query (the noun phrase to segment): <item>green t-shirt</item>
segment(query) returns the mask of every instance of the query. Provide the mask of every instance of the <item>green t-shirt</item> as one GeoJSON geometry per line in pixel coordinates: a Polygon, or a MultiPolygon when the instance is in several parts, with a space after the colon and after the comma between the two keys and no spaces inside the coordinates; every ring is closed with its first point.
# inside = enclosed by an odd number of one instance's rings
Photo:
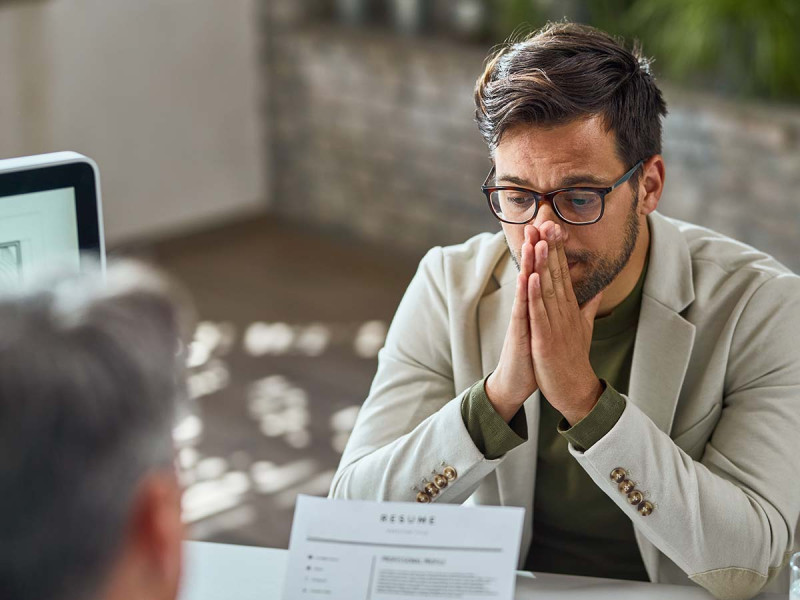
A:
{"type": "MultiPolygon", "coordinates": [[[[569,453],[568,443],[581,450],[587,450],[614,426],[625,408],[625,400],[620,394],[627,394],[636,331],[646,270],[646,266],[632,293],[609,315],[595,320],[590,352],[590,361],[597,375],[605,384],[605,390],[591,412],[572,428],[544,397],[541,397],[533,520],[533,538],[525,565],[527,570],[647,581],[648,577],[635,538],[631,521],[591,479],[569,453]]],[[[486,397],[484,379],[473,387],[462,403],[462,416],[473,440],[489,459],[496,458],[528,440],[524,410],[520,410],[508,424],[496,413],[486,397]]]]}

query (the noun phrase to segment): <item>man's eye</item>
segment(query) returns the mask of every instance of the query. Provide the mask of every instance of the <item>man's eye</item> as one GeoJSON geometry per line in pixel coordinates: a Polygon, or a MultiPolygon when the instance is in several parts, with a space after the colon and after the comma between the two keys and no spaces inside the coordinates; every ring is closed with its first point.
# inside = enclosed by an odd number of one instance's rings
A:
{"type": "Polygon", "coordinates": [[[507,203],[508,202],[517,206],[529,206],[535,201],[534,197],[527,195],[515,195],[507,195],[505,199],[507,203]]]}
{"type": "Polygon", "coordinates": [[[593,208],[599,205],[600,199],[595,193],[566,193],[564,194],[560,194],[555,198],[560,207],[567,209],[580,210],[593,208]]]}

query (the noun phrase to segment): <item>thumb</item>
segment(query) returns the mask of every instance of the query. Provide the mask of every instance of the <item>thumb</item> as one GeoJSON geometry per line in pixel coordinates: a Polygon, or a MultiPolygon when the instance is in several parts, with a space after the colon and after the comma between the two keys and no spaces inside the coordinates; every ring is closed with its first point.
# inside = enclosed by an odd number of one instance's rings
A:
{"type": "Polygon", "coordinates": [[[590,328],[593,329],[594,320],[603,296],[603,291],[600,291],[598,294],[581,306],[580,311],[590,328]]]}

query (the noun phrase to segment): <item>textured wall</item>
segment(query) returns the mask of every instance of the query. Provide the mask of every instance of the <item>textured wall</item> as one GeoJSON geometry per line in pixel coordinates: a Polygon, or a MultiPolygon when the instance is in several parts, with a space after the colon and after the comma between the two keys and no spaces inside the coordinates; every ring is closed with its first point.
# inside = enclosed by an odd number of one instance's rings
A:
{"type": "MultiPolygon", "coordinates": [[[[349,230],[359,235],[415,249],[440,244],[457,243],[475,232],[498,229],[478,188],[490,167],[485,146],[473,122],[472,87],[482,68],[485,51],[475,47],[331,27],[277,26],[272,22],[270,47],[271,117],[276,127],[272,143],[275,158],[274,205],[279,212],[349,230]]],[[[665,154],[668,176],[661,212],[710,227],[772,253],[796,271],[800,270],[798,235],[800,231],[800,108],[746,105],[666,89],[670,112],[665,123],[665,154]]]]}

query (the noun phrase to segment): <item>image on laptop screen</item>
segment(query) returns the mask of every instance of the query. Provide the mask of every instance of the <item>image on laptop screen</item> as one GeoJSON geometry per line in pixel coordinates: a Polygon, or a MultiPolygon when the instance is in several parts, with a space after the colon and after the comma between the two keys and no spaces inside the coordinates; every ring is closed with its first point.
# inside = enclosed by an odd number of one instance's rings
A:
{"type": "Polygon", "coordinates": [[[69,267],[80,268],[80,260],[74,188],[57,189],[3,197],[0,201],[0,285],[19,283],[24,278],[25,272],[35,266],[57,263],[69,267]]]}

